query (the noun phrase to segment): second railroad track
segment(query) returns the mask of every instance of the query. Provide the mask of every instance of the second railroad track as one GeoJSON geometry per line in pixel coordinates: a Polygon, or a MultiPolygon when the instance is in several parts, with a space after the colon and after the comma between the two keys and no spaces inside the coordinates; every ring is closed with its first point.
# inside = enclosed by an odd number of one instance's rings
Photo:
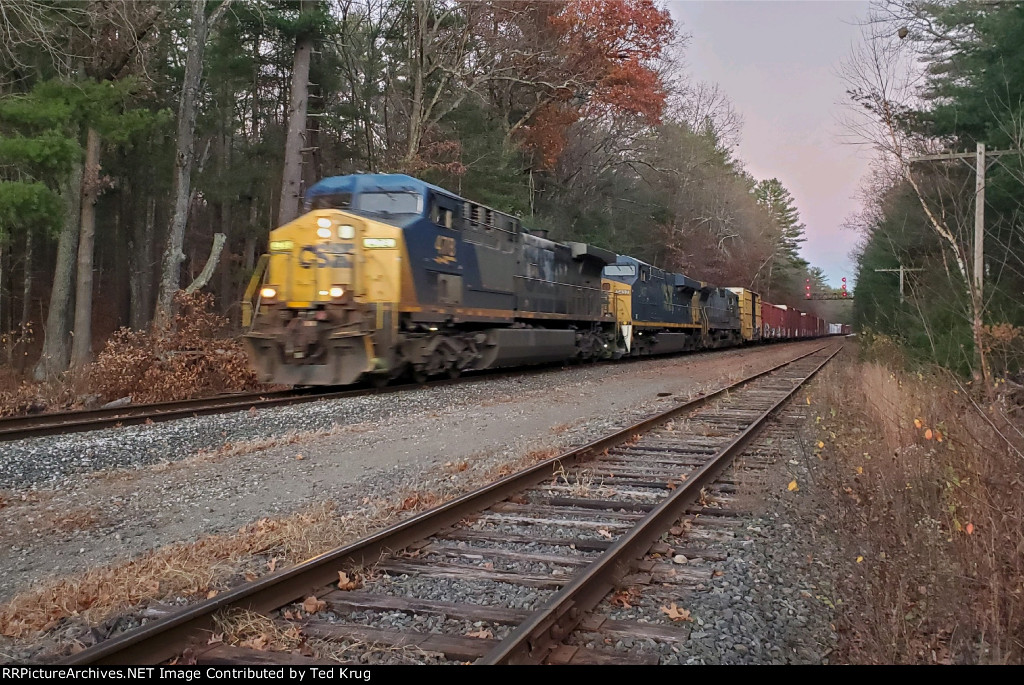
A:
{"type": "MultiPolygon", "coordinates": [[[[703,497],[715,487],[727,493],[729,485],[714,484],[733,459],[745,451],[772,416],[843,347],[829,344],[490,484],[356,542],[246,584],[89,647],[65,660],[72,664],[155,664],[170,661],[204,664],[323,664],[328,656],[308,647],[270,653],[211,637],[231,614],[257,614],[297,642],[336,645],[329,652],[349,663],[359,663],[359,650],[384,647],[400,661],[409,654],[431,655],[432,663],[638,663],[634,654],[613,655],[580,645],[573,632],[595,626],[591,612],[630,576],[667,572],[650,553],[661,537],[687,515],[711,514],[703,497]]],[[[619,621],[605,624],[608,630],[656,635],[673,628],[619,621]]]]}

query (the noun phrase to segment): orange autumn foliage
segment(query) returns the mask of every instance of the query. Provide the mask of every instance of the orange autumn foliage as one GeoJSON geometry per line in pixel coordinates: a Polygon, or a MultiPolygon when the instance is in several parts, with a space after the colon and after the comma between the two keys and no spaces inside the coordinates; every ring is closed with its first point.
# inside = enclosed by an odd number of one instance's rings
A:
{"type": "Polygon", "coordinates": [[[555,34],[560,55],[561,73],[550,75],[549,81],[565,83],[549,92],[550,101],[536,111],[523,132],[523,146],[536,154],[543,168],[552,168],[565,149],[567,129],[582,116],[600,116],[608,113],[636,115],[652,125],[659,123],[666,101],[664,85],[650,63],[659,58],[675,34],[675,26],[667,10],[659,9],[653,0],[569,0],[548,21],[555,34]]]}

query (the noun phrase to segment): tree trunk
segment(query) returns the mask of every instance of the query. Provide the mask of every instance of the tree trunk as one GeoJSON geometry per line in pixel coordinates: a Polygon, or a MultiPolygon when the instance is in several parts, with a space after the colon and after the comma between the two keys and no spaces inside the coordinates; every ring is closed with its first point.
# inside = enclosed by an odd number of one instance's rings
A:
{"type": "Polygon", "coordinates": [[[407,136],[407,147],[404,162],[407,172],[418,153],[422,136],[423,118],[424,83],[426,40],[428,15],[429,11],[425,0],[416,0],[413,12],[413,42],[409,62],[412,70],[413,92],[409,110],[409,118],[407,136]]]}
{"type": "Polygon", "coordinates": [[[142,330],[149,324],[153,308],[152,296],[153,276],[153,247],[156,213],[156,198],[151,196],[146,201],[143,221],[136,223],[130,257],[131,261],[131,302],[130,325],[134,330],[142,330]]]}
{"type": "MultiPolygon", "coordinates": [[[[290,102],[288,112],[281,195],[277,222],[279,226],[291,221],[299,215],[302,191],[302,165],[308,105],[309,72],[314,36],[309,32],[303,32],[296,40],[290,94],[290,102]]],[[[315,3],[303,0],[302,5],[302,13],[308,12],[315,7],[315,3]]]]}
{"type": "Polygon", "coordinates": [[[82,183],[81,216],[77,261],[76,299],[71,364],[71,368],[79,368],[90,362],[91,352],[91,333],[95,220],[95,207],[98,197],[100,173],[100,137],[95,129],[89,128],[87,134],[86,156],[85,167],[82,183]]]}
{"type": "Polygon", "coordinates": [[[207,0],[192,0],[191,29],[178,114],[174,176],[173,209],[164,256],[158,295],[154,317],[155,326],[159,329],[168,326],[171,320],[173,300],[180,283],[180,265],[184,257],[182,250],[191,194],[191,174],[195,151],[195,130],[197,101],[202,76],[203,60],[209,23],[205,14],[207,0]]]}
{"type": "Polygon", "coordinates": [[[215,233],[210,255],[203,269],[190,285],[183,291],[187,294],[192,294],[202,288],[208,283],[214,272],[219,262],[226,239],[225,233],[215,233]]]}
{"type": "Polygon", "coordinates": [[[31,298],[33,282],[33,232],[30,230],[26,232],[23,277],[23,291],[22,308],[20,320],[21,327],[27,325],[29,321],[31,305],[31,298]]]}
{"type": "Polygon", "coordinates": [[[62,194],[65,200],[65,218],[59,239],[53,282],[47,314],[45,337],[40,359],[34,373],[35,380],[45,380],[56,376],[67,368],[69,360],[68,323],[72,302],[72,293],[75,255],[78,242],[83,167],[81,161],[76,161],[66,182],[62,184],[62,194]]]}
{"type": "MultiPolygon", "coordinates": [[[[5,264],[7,257],[7,252],[4,251],[5,241],[0,238],[0,332],[4,331],[6,327],[4,323],[4,317],[5,311],[3,306],[4,304],[4,292],[3,283],[4,275],[6,271],[5,264]]],[[[9,363],[10,359],[8,357],[7,362],[9,363]]],[[[12,309],[13,307],[13,300],[12,302],[12,309]]]]}

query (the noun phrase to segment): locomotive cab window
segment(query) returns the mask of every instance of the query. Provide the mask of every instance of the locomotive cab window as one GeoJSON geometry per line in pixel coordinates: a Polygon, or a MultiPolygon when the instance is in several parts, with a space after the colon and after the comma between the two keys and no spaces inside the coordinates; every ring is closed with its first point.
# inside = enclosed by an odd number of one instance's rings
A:
{"type": "Polygon", "coordinates": [[[605,275],[610,276],[627,277],[636,276],[636,271],[635,266],[631,265],[607,265],[604,270],[605,275]]]}
{"type": "Polygon", "coordinates": [[[347,209],[351,207],[352,196],[351,193],[336,193],[330,194],[317,195],[311,201],[309,209],[313,210],[320,209],[347,209]]]}
{"type": "Polygon", "coordinates": [[[452,229],[453,227],[453,211],[447,208],[441,207],[434,201],[431,205],[431,220],[434,224],[445,228],[452,229]]]}
{"type": "Polygon", "coordinates": [[[403,214],[421,214],[423,209],[423,197],[417,193],[404,191],[397,191],[393,192],[370,192],[359,194],[359,210],[386,215],[403,214]]]}

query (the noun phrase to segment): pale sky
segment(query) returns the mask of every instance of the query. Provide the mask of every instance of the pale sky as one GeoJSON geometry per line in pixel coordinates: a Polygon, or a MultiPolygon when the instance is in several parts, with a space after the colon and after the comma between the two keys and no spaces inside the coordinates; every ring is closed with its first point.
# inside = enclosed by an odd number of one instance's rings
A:
{"type": "Polygon", "coordinates": [[[845,220],[860,208],[856,197],[861,179],[867,174],[870,152],[843,142],[840,120],[844,114],[845,86],[836,72],[860,36],[857,21],[867,16],[867,1],[839,0],[796,1],[788,0],[669,0],[666,4],[675,20],[690,37],[685,56],[692,77],[719,84],[745,120],[737,155],[756,179],[776,177],[791,191],[807,230],[802,255],[814,266],[823,268],[832,286],[837,288],[845,275],[852,290],[853,263],[849,255],[857,240],[856,232],[841,228],[845,220]]]}

